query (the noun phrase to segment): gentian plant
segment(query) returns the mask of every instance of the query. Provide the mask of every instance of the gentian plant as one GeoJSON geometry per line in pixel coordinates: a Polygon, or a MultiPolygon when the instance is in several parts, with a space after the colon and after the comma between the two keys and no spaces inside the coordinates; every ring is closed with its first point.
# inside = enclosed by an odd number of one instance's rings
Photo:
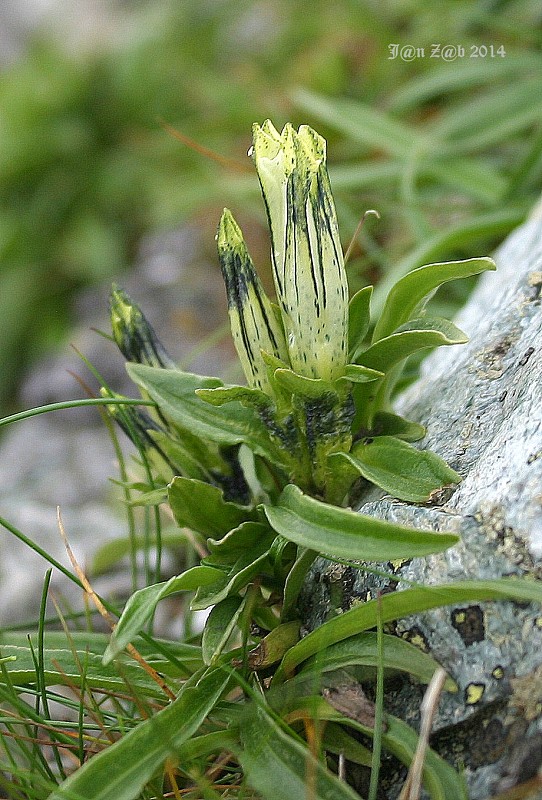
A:
{"type": "MultiPolygon", "coordinates": [[[[452,535],[414,530],[362,515],[349,506],[351,490],[365,480],[401,500],[424,504],[438,489],[456,485],[462,478],[436,454],[411,444],[425,435],[424,428],[393,413],[391,401],[406,358],[421,350],[466,342],[467,338],[451,321],[426,314],[425,302],[443,282],[496,268],[489,257],[426,265],[406,275],[392,288],[378,320],[371,320],[371,285],[359,291],[348,301],[347,276],[327,170],[325,140],[310,127],[286,125],[280,134],[269,121],[254,126],[251,153],[261,185],[271,236],[271,257],[277,304],[266,297],[240,230],[230,211],[225,208],[218,229],[217,246],[226,288],[231,329],[247,385],[230,387],[218,379],[181,371],[172,363],[140,309],[118,288],[112,289],[111,306],[113,335],[144,398],[156,402],[149,413],[118,405],[114,414],[129,436],[143,447],[155,479],[148,487],[151,500],[168,500],[178,526],[190,528],[206,552],[201,564],[164,585],[148,586],[145,622],[164,592],[196,589],[192,609],[213,608],[203,640],[216,642],[208,631],[227,608],[230,633],[248,600],[247,586],[259,587],[250,595],[252,612],[268,630],[295,617],[295,601],[309,566],[319,552],[340,559],[380,562],[423,555],[445,549],[457,540],[452,535]]],[[[142,601],[138,593],[131,599],[113,637],[109,657],[120,650],[137,631],[132,623],[131,605],[142,601]]],[[[226,641],[205,650],[209,664],[221,654],[226,641]]]]}
{"type": "MultiPolygon", "coordinates": [[[[362,484],[373,484],[402,501],[425,504],[441,487],[455,487],[461,477],[437,455],[411,443],[424,438],[424,428],[393,413],[392,400],[406,358],[422,350],[465,342],[467,337],[451,322],[426,313],[426,301],[442,283],[495,268],[490,258],[433,264],[409,272],[392,289],[377,320],[371,317],[371,286],[348,298],[347,276],[327,170],[325,140],[309,127],[286,125],[280,134],[269,121],[254,126],[252,153],[269,221],[276,304],[264,292],[239,228],[229,210],[224,210],[217,233],[218,252],[225,283],[233,337],[247,385],[225,385],[220,379],[192,374],[174,366],[139,308],[118,288],[112,289],[111,304],[113,337],[128,361],[127,369],[149,407],[116,404],[121,397],[105,387],[101,394],[111,401],[111,413],[139,448],[145,468],[140,502],[155,506],[167,501],[178,527],[189,530],[202,559],[179,575],[136,591],[127,602],[103,657],[104,668],[123,658],[120,652],[148,627],[158,601],[176,592],[192,592],[191,609],[210,609],[198,646],[177,656],[188,676],[173,702],[75,773],[51,798],[83,797],[99,770],[129,768],[134,798],[154,769],[176,751],[182,774],[189,777],[195,759],[226,751],[244,771],[251,786],[269,798],[304,796],[307,779],[313,781],[312,797],[358,798],[294,732],[300,720],[327,719],[329,736],[320,744],[327,753],[344,752],[350,760],[371,764],[371,754],[340,726],[374,735],[372,723],[333,704],[320,689],[340,668],[375,664],[386,640],[386,664],[406,671],[427,682],[437,667],[431,656],[390,635],[367,632],[378,623],[446,602],[446,589],[413,588],[356,606],[301,639],[296,597],[317,554],[360,567],[440,552],[458,541],[455,535],[411,529],[358,513],[351,505],[362,484]],[[231,690],[241,686],[245,704],[231,690]],[[153,753],[142,760],[132,754],[153,753]]],[[[434,797],[464,797],[461,782],[434,752],[427,763],[427,786],[434,797]]],[[[415,749],[416,736],[405,724],[388,716],[381,742],[407,764],[415,749]]],[[[533,588],[501,589],[485,594],[523,596],[533,588]]],[[[478,593],[463,586],[461,598],[478,593]]]]}
{"type": "Polygon", "coordinates": [[[424,438],[424,427],[393,414],[391,401],[406,358],[420,350],[466,342],[466,337],[452,322],[426,314],[425,302],[443,282],[495,268],[489,257],[427,265],[408,274],[394,286],[377,321],[370,318],[371,286],[362,289],[348,301],[347,277],[326,164],[326,142],[311,127],[286,125],[280,134],[269,121],[253,127],[252,157],[259,177],[271,234],[271,257],[277,304],[266,296],[239,228],[229,210],[223,212],[217,235],[218,253],[225,282],[232,335],[248,385],[227,387],[219,379],[195,375],[175,368],[142,313],[119,288],[113,290],[111,302],[113,334],[144,397],[157,403],[149,415],[119,406],[114,414],[133,438],[144,442],[158,481],[165,488],[178,525],[193,529],[209,552],[203,561],[205,584],[199,587],[192,607],[203,608],[241,594],[258,575],[260,591],[290,590],[275,609],[281,618],[293,612],[296,594],[290,585],[292,570],[302,558],[303,570],[296,570],[296,590],[312,556],[320,551],[339,558],[377,560],[423,555],[450,546],[453,537],[410,530],[364,516],[348,508],[353,486],[367,480],[400,500],[424,504],[442,486],[454,486],[461,477],[437,455],[410,443],[424,438]]]}

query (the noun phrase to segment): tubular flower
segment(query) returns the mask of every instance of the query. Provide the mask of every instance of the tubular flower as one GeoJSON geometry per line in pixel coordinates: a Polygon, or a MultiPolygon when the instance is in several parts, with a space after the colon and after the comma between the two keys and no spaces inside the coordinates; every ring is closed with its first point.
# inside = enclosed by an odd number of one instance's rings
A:
{"type": "Polygon", "coordinates": [[[262,355],[262,351],[279,359],[289,366],[288,353],[281,323],[278,314],[266,294],[256,273],[239,227],[228,209],[225,209],[219,224],[217,239],[219,257],[226,288],[229,315],[232,333],[237,352],[249,386],[273,394],[268,377],[267,367],[262,355]]]}
{"type": "Polygon", "coordinates": [[[326,167],[326,142],[309,126],[301,126],[297,133],[289,123],[280,134],[268,120],[261,126],[253,125],[253,155],[267,211],[271,234],[273,270],[277,296],[281,311],[290,363],[293,370],[304,377],[334,380],[342,375],[347,362],[348,287],[335,210],[326,167]]]}

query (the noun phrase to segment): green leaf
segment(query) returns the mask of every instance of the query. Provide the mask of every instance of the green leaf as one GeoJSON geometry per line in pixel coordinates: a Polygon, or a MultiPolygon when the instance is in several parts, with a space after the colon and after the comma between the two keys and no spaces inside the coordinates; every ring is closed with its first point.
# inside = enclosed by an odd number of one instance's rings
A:
{"type": "Polygon", "coordinates": [[[192,737],[183,743],[177,750],[177,755],[180,762],[186,765],[186,762],[207,757],[213,753],[218,753],[226,751],[234,752],[238,749],[239,743],[239,738],[238,731],[234,726],[230,725],[227,730],[222,730],[214,731],[210,733],[192,737]]]}
{"type": "Polygon", "coordinates": [[[103,663],[107,664],[135,638],[152,617],[158,602],[172,594],[182,591],[196,591],[199,587],[215,582],[217,578],[222,575],[221,571],[209,566],[196,566],[181,574],[173,577],[167,581],[152,585],[136,591],[129,599],[112,634],[110,642],[103,657],[103,663]]]}
{"type": "Polygon", "coordinates": [[[542,90],[538,76],[525,77],[519,82],[513,81],[508,85],[501,85],[489,90],[481,97],[470,98],[458,106],[443,112],[432,126],[431,134],[439,138],[447,152],[453,153],[478,151],[503,141],[510,140],[516,132],[532,125],[535,120],[539,120],[542,112],[542,90]]]}
{"type": "Polygon", "coordinates": [[[300,592],[309,569],[317,556],[317,552],[304,548],[298,548],[297,557],[285,580],[283,594],[282,619],[287,620],[292,612],[294,612],[297,599],[300,592]]]}
{"type": "Polygon", "coordinates": [[[196,395],[205,401],[215,406],[220,406],[227,403],[238,401],[243,405],[247,407],[252,407],[257,409],[266,408],[274,404],[272,400],[263,390],[242,386],[232,386],[230,387],[222,387],[207,389],[196,389],[196,395]]]}
{"type": "MultiPolygon", "coordinates": [[[[268,561],[270,544],[275,537],[269,535],[269,526],[246,521],[241,527],[250,532],[253,542],[251,546],[246,548],[227,572],[220,571],[216,580],[200,587],[191,603],[191,609],[196,610],[201,610],[220,602],[221,600],[245,587],[251,580],[263,570],[268,561]]],[[[220,563],[221,559],[211,556],[205,560],[211,563],[220,563]]]]}
{"type": "MultiPolygon", "coordinates": [[[[447,64],[443,63],[398,87],[389,99],[390,107],[397,112],[403,112],[411,110],[438,96],[452,96],[454,92],[463,92],[467,87],[490,86],[496,81],[505,80],[515,83],[518,76],[531,69],[539,69],[540,63],[539,54],[525,51],[492,61],[477,59],[466,59],[450,70],[447,64]]],[[[446,119],[446,109],[442,108],[442,116],[446,119]]],[[[453,105],[454,113],[457,114],[457,107],[453,105]]],[[[475,98],[479,103],[479,95],[475,98]]]]}
{"type": "MultiPolygon", "coordinates": [[[[355,635],[331,645],[310,658],[303,667],[299,675],[305,675],[312,672],[319,674],[355,665],[376,668],[379,662],[379,655],[377,643],[377,634],[373,632],[366,632],[355,635]]],[[[416,677],[423,683],[429,683],[435,671],[439,666],[438,662],[431,656],[408,642],[395,636],[384,634],[384,668],[406,672],[416,677]]],[[[457,686],[451,678],[447,678],[445,688],[449,691],[457,691],[457,686]]]]}
{"type": "Polygon", "coordinates": [[[361,350],[370,326],[370,304],[373,291],[373,286],[367,286],[354,294],[350,300],[349,305],[349,361],[355,361],[357,356],[361,350]]]}
{"type": "MultiPolygon", "coordinates": [[[[432,749],[427,747],[424,756],[423,783],[432,800],[468,800],[463,777],[432,749]]],[[[418,738],[417,732],[401,720],[390,715],[386,715],[387,728],[382,737],[383,746],[407,766],[411,764],[417,746],[418,738]]],[[[370,729],[365,728],[363,731],[371,735],[370,729]]]]}
{"type": "Polygon", "coordinates": [[[282,463],[279,452],[270,440],[265,426],[252,409],[245,408],[240,404],[229,404],[227,408],[212,406],[196,395],[196,390],[219,388],[223,383],[217,379],[200,376],[178,370],[159,369],[137,364],[127,364],[127,369],[130,376],[159,406],[162,413],[176,423],[205,439],[227,445],[246,443],[253,451],[271,459],[275,463],[282,463]]]}
{"type": "Polygon", "coordinates": [[[347,733],[340,725],[333,722],[327,722],[322,737],[322,747],[326,752],[330,752],[337,755],[341,755],[350,762],[370,767],[372,762],[372,754],[370,750],[347,733]]]}
{"type": "MultiPolygon", "coordinates": [[[[440,756],[432,748],[427,748],[424,755],[423,784],[432,800],[468,800],[462,776],[457,772],[440,756]]],[[[385,748],[408,767],[412,762],[416,749],[418,738],[417,732],[401,720],[387,713],[386,718],[386,731],[382,733],[382,743],[385,748]]],[[[347,717],[343,717],[342,722],[353,729],[372,737],[375,730],[347,717]]],[[[328,718],[335,719],[331,713],[328,718]]]]}
{"type": "Polygon", "coordinates": [[[279,534],[301,546],[333,557],[367,561],[384,561],[407,557],[421,556],[441,551],[457,543],[458,539],[455,535],[422,531],[397,525],[360,514],[349,509],[335,507],[305,495],[297,486],[290,484],[285,487],[276,505],[262,505],[263,509],[271,525],[279,534]]]}
{"type": "Polygon", "coordinates": [[[275,677],[276,682],[282,680],[302,662],[333,644],[375,626],[380,613],[381,624],[438,607],[471,601],[500,600],[512,600],[518,602],[531,602],[542,603],[542,585],[530,581],[512,578],[504,578],[499,580],[465,581],[437,586],[421,586],[384,595],[378,600],[373,600],[357,606],[326,622],[305,637],[287,653],[275,677]]]}
{"type": "Polygon", "coordinates": [[[264,549],[270,548],[277,535],[266,525],[248,521],[231,530],[220,540],[208,539],[207,544],[211,557],[207,559],[208,563],[219,565],[225,564],[232,565],[257,545],[263,544],[264,549]]]}
{"type": "Polygon", "coordinates": [[[489,258],[474,258],[465,260],[430,264],[423,266],[408,273],[397,282],[390,291],[385,302],[381,315],[375,327],[373,343],[392,334],[399,326],[408,321],[439,286],[448,281],[478,274],[483,271],[496,269],[494,261],[489,258]]]}
{"type": "Polygon", "coordinates": [[[209,476],[209,468],[220,466],[220,457],[212,453],[206,442],[200,440],[184,431],[175,432],[182,438],[182,442],[172,438],[169,433],[162,431],[148,430],[149,438],[156,444],[156,452],[166,459],[168,464],[175,474],[179,474],[198,479],[204,479],[209,476]]]}
{"type": "Polygon", "coordinates": [[[254,649],[249,652],[248,660],[248,664],[251,669],[256,670],[265,668],[281,660],[287,650],[299,640],[300,636],[300,623],[298,619],[280,624],[268,633],[259,643],[254,649]]]}
{"type": "Polygon", "coordinates": [[[375,484],[396,498],[410,502],[419,503],[427,502],[434,491],[445,485],[456,484],[461,480],[460,475],[447,465],[443,459],[429,450],[419,450],[406,442],[390,436],[380,436],[372,439],[362,440],[355,444],[351,454],[336,454],[335,459],[343,459],[353,466],[363,477],[375,484]]]}
{"type": "Polygon", "coordinates": [[[141,796],[141,792],[156,771],[173,754],[195,733],[226,689],[230,678],[220,670],[215,670],[204,675],[197,684],[184,687],[175,701],[153,716],[141,722],[117,741],[85,763],[49,795],[48,800],[131,800],[141,796]]]}
{"type": "Polygon", "coordinates": [[[410,421],[393,413],[380,411],[374,415],[373,426],[370,435],[381,436],[379,435],[392,436],[410,442],[418,441],[425,436],[426,430],[424,426],[416,422],[410,421]]]}
{"type": "Polygon", "coordinates": [[[192,478],[175,477],[168,486],[168,499],[177,524],[181,527],[187,527],[204,535],[220,538],[233,528],[237,527],[251,515],[251,509],[232,502],[224,500],[223,491],[217,487],[192,478]]]}
{"type": "Polygon", "coordinates": [[[336,383],[339,383],[345,380],[355,383],[363,383],[372,382],[381,378],[384,377],[384,373],[363,366],[358,364],[346,364],[344,371],[344,375],[337,379],[336,383]]]}
{"type": "Polygon", "coordinates": [[[157,506],[167,502],[167,490],[165,486],[157,489],[142,492],[142,493],[128,501],[130,506],[157,506]]]}
{"type": "Polygon", "coordinates": [[[202,637],[202,653],[205,664],[210,665],[220,655],[235,627],[243,608],[243,598],[239,596],[229,596],[213,607],[206,621],[202,637]]]}
{"type": "Polygon", "coordinates": [[[311,785],[310,800],[360,800],[359,795],[325,768],[301,743],[286,733],[280,725],[258,704],[243,719],[240,728],[243,749],[238,756],[251,787],[261,794],[265,800],[289,800],[307,797],[307,787],[311,785]]]}
{"type": "MultiPolygon", "coordinates": [[[[102,656],[109,638],[106,634],[92,634],[84,632],[70,632],[69,637],[60,632],[45,632],[43,652],[43,679],[47,686],[54,685],[83,686],[103,692],[125,692],[128,687],[132,687],[147,696],[163,698],[163,692],[144,670],[130,658],[122,656],[117,663],[103,666],[102,656]]],[[[36,671],[35,655],[37,643],[34,639],[32,648],[28,632],[15,633],[3,633],[0,638],[0,655],[4,658],[15,658],[5,662],[4,667],[11,682],[15,684],[37,684],[39,680],[36,671]]],[[[186,666],[186,672],[179,671],[174,663],[142,643],[140,651],[148,663],[163,675],[178,677],[201,667],[202,663],[200,648],[190,645],[171,645],[172,654],[186,666]]],[[[4,681],[0,675],[0,683],[4,681]]]]}
{"type": "Polygon", "coordinates": [[[291,393],[304,397],[313,398],[317,398],[326,393],[333,391],[333,383],[322,379],[305,377],[296,373],[290,369],[280,368],[274,372],[274,378],[281,388],[291,393]]]}
{"type": "Polygon", "coordinates": [[[412,327],[400,330],[376,341],[357,358],[366,366],[387,373],[392,367],[418,351],[428,348],[461,344],[468,341],[468,337],[452,323],[445,319],[423,318],[412,322],[412,327]]]}
{"type": "MultiPolygon", "coordinates": [[[[289,681],[274,694],[275,705],[281,700],[284,707],[284,700],[291,710],[286,719],[306,718],[308,714],[313,719],[326,720],[330,723],[338,723],[371,737],[375,737],[375,729],[363,724],[349,716],[344,715],[321,697],[314,694],[314,681],[311,696],[295,696],[303,690],[298,678],[293,681],[289,681]]],[[[433,800],[468,800],[462,777],[434,751],[428,748],[425,755],[423,778],[424,786],[433,800]]],[[[417,733],[405,723],[391,715],[385,714],[386,730],[381,733],[382,745],[408,767],[411,763],[416,750],[418,738],[417,733]]],[[[362,750],[357,756],[365,758],[362,750]]]]}

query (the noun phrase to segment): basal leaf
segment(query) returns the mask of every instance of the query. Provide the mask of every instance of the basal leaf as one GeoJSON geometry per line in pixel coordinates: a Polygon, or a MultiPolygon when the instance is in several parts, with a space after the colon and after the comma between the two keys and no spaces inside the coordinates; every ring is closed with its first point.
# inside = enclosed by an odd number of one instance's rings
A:
{"type": "Polygon", "coordinates": [[[276,505],[262,505],[271,526],[280,534],[301,546],[333,557],[367,561],[386,561],[398,558],[420,556],[442,551],[459,541],[455,535],[422,531],[404,527],[363,515],[348,509],[329,505],[306,495],[295,485],[289,484],[283,491],[276,505]]]}
{"type": "Polygon", "coordinates": [[[370,303],[373,290],[373,286],[367,286],[355,293],[350,300],[349,305],[349,361],[355,361],[357,356],[362,348],[363,343],[367,335],[370,325],[370,303]]]}
{"type": "MultiPolygon", "coordinates": [[[[463,777],[439,755],[432,748],[427,748],[424,755],[423,783],[432,800],[468,800],[463,777]]],[[[383,746],[407,766],[410,766],[417,746],[418,738],[417,732],[400,719],[386,714],[387,729],[382,736],[383,746]]],[[[366,733],[370,734],[370,729],[365,729],[366,733]]]]}
{"type": "Polygon", "coordinates": [[[219,669],[206,673],[197,684],[184,686],[176,700],[151,717],[141,722],[116,742],[86,762],[49,795],[48,800],[135,800],[156,771],[174,753],[195,733],[226,689],[230,678],[219,669]]]}
{"type": "MultiPolygon", "coordinates": [[[[377,640],[377,634],[373,632],[365,632],[353,636],[329,646],[309,659],[304,665],[300,672],[301,676],[311,672],[319,674],[355,665],[376,668],[379,662],[379,654],[377,640]]],[[[395,636],[384,634],[384,668],[406,672],[416,677],[423,683],[428,683],[439,666],[438,662],[431,656],[408,642],[395,636]]],[[[457,691],[457,686],[452,679],[448,678],[444,687],[449,691],[457,691]]]]}
{"type": "Polygon", "coordinates": [[[259,705],[255,705],[243,719],[240,728],[243,749],[238,756],[250,785],[267,800],[290,800],[307,797],[308,786],[311,787],[310,796],[311,800],[360,800],[359,795],[325,768],[309,751],[305,746],[286,733],[282,727],[259,705]]]}
{"type": "Polygon", "coordinates": [[[476,258],[465,260],[430,264],[411,271],[397,282],[390,291],[388,295],[373,335],[373,343],[392,334],[398,327],[409,320],[436,289],[445,282],[478,274],[483,271],[496,269],[494,261],[489,258],[476,258]]]}
{"type": "Polygon", "coordinates": [[[242,609],[243,598],[237,595],[228,597],[213,607],[206,621],[202,637],[202,653],[205,664],[210,665],[220,655],[235,627],[242,609]]]}
{"type": "Polygon", "coordinates": [[[168,499],[177,524],[181,527],[187,527],[206,536],[219,538],[223,536],[230,530],[237,527],[251,515],[251,509],[232,502],[224,500],[223,491],[217,487],[192,478],[175,477],[168,486],[168,499]]]}
{"type": "Polygon", "coordinates": [[[240,559],[227,574],[222,573],[220,578],[211,584],[200,587],[190,605],[191,610],[203,610],[220,602],[224,599],[247,586],[262,570],[267,558],[267,551],[256,558],[250,553],[247,558],[240,559]]]}
{"type": "Polygon", "coordinates": [[[244,442],[254,451],[277,463],[281,463],[280,453],[270,440],[264,424],[253,410],[236,403],[229,403],[226,408],[213,406],[196,395],[196,389],[212,389],[221,387],[222,383],[218,379],[199,376],[177,370],[158,369],[138,364],[127,364],[128,373],[144,392],[157,402],[163,414],[174,422],[203,438],[220,444],[231,445],[244,442]]]}
{"type": "Polygon", "coordinates": [[[107,664],[135,638],[152,617],[158,602],[168,596],[180,591],[195,591],[200,587],[214,582],[222,575],[221,571],[212,567],[199,565],[192,568],[179,575],[174,576],[167,581],[152,585],[136,591],[129,599],[113,633],[109,644],[103,656],[103,663],[107,664]]]}
{"type": "Polygon", "coordinates": [[[391,436],[381,436],[369,439],[362,440],[357,443],[350,454],[337,454],[336,459],[345,459],[364,477],[398,499],[418,503],[427,502],[434,491],[445,485],[458,483],[461,479],[458,473],[448,466],[444,460],[431,451],[417,449],[408,443],[391,436]]]}
{"type": "Polygon", "coordinates": [[[515,578],[504,578],[499,580],[464,581],[436,586],[421,586],[383,595],[379,600],[372,600],[357,606],[326,622],[305,637],[287,653],[275,677],[276,682],[282,680],[301,663],[333,644],[375,626],[377,622],[379,613],[382,624],[434,608],[468,601],[505,600],[542,603],[542,584],[515,578]]]}
{"type": "Polygon", "coordinates": [[[238,730],[232,725],[226,730],[219,730],[193,737],[184,742],[177,750],[177,754],[180,762],[185,763],[197,759],[205,758],[213,753],[220,753],[226,751],[233,752],[237,751],[239,744],[239,739],[238,730]]]}
{"type": "MultiPolygon", "coordinates": [[[[192,437],[187,437],[186,432],[182,432],[182,442],[172,438],[169,434],[163,431],[155,431],[151,430],[147,433],[156,445],[156,452],[166,460],[167,465],[171,467],[173,474],[179,474],[202,480],[209,476],[209,468],[216,465],[208,463],[213,460],[205,442],[199,441],[197,443],[193,442],[192,437]]],[[[217,467],[220,463],[219,458],[216,457],[217,467]]]]}
{"type": "MultiPolygon", "coordinates": [[[[138,551],[142,551],[148,548],[149,543],[144,534],[137,536],[133,539],[126,535],[109,540],[102,545],[94,552],[90,565],[89,572],[94,576],[99,575],[109,570],[119,561],[130,554],[134,548],[138,551]]],[[[186,533],[176,529],[163,531],[161,535],[161,543],[163,548],[178,548],[186,538],[186,533]]]]}

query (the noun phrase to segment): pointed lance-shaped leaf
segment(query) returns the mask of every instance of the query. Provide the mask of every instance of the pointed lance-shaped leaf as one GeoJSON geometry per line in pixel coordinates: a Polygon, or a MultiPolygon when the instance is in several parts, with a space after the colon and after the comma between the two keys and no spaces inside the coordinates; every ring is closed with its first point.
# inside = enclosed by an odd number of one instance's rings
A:
{"type": "Polygon", "coordinates": [[[172,368],[176,366],[159,340],[154,330],[144,315],[139,306],[132,301],[125,291],[113,285],[110,299],[110,310],[112,330],[115,341],[122,353],[128,361],[144,364],[155,367],[172,368]]]}
{"type": "Polygon", "coordinates": [[[272,260],[278,300],[282,313],[290,362],[294,371],[305,377],[332,380],[342,376],[347,359],[348,319],[348,290],[335,210],[326,167],[326,141],[308,126],[301,126],[298,133],[287,124],[280,135],[268,120],[262,127],[254,126],[254,157],[268,214],[272,240],[272,260]]]}
{"type": "Polygon", "coordinates": [[[288,363],[287,349],[281,325],[256,273],[239,227],[228,209],[225,208],[219,226],[217,240],[220,263],[226,287],[229,317],[235,345],[249,386],[258,388],[272,395],[267,368],[261,354],[262,350],[288,363]]]}

